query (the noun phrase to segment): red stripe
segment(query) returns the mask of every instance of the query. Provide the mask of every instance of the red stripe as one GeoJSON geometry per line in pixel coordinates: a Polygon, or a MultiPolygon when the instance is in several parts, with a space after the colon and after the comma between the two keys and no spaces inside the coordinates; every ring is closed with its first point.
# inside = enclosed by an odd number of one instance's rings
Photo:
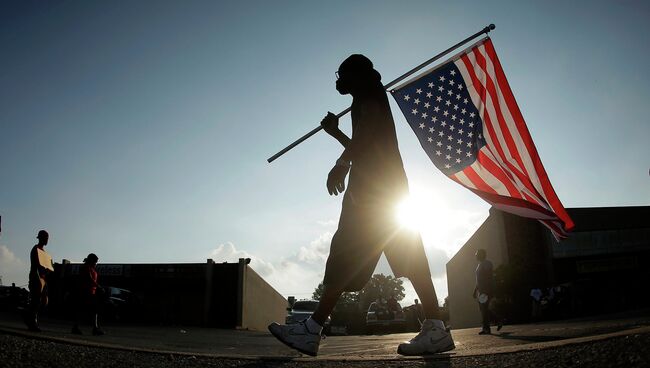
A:
{"type": "MultiPolygon", "coordinates": [[[[525,167],[523,164],[522,160],[511,133],[507,125],[500,106],[498,94],[496,90],[494,82],[488,72],[487,66],[487,62],[484,56],[478,51],[478,46],[472,51],[477,60],[477,64],[481,67],[486,76],[486,88],[492,100],[492,105],[495,111],[498,124],[503,136],[504,136],[505,142],[511,155],[519,165],[521,169],[525,171],[525,167]]],[[[527,178],[517,170],[516,172],[522,181],[527,178]]],[[[484,102],[487,106],[487,97],[486,95],[484,102]]],[[[487,116],[487,111],[483,114],[487,116]]]]}
{"type": "Polygon", "coordinates": [[[520,199],[492,194],[469,188],[473,192],[478,195],[482,198],[490,203],[495,204],[501,204],[514,207],[518,207],[536,212],[541,214],[552,219],[556,219],[560,220],[554,212],[541,206],[523,199],[520,199]]]}
{"type": "MultiPolygon", "coordinates": [[[[530,175],[536,175],[536,173],[525,173],[525,165],[524,165],[520,154],[515,144],[514,138],[506,124],[505,119],[498,103],[498,95],[493,81],[487,69],[487,62],[483,55],[478,52],[478,47],[473,49],[473,53],[477,59],[477,63],[486,75],[486,80],[487,90],[491,97],[493,103],[491,104],[494,108],[499,126],[498,126],[503,136],[511,156],[516,161],[519,166],[519,168],[513,165],[503,156],[502,156],[514,173],[530,192],[535,194],[542,199],[543,197],[535,187],[530,180],[530,175]]],[[[487,111],[483,116],[488,117],[487,111]]],[[[487,105],[487,101],[483,102],[487,105]]],[[[491,122],[491,118],[487,120],[491,122]]],[[[492,138],[496,139],[496,135],[492,138]]]]}
{"type": "Polygon", "coordinates": [[[531,159],[540,182],[546,198],[550,205],[562,220],[566,230],[571,230],[575,225],[564,208],[553,188],[548,177],[526,125],[520,110],[512,92],[493,45],[489,38],[484,44],[487,53],[493,64],[498,84],[506,103],[524,144],[528,151],[528,155],[531,159]]]}
{"type": "Polygon", "coordinates": [[[532,218],[536,218],[550,229],[557,239],[566,238],[566,232],[551,221],[562,221],[555,213],[543,207],[525,199],[514,198],[486,192],[481,190],[470,188],[461,183],[456,176],[452,174],[449,177],[467,188],[497,208],[500,204],[512,207],[517,207],[535,212],[547,217],[550,217],[554,220],[541,219],[532,214],[526,217],[532,218]]]}
{"type": "Polygon", "coordinates": [[[522,198],[521,194],[517,188],[511,180],[506,174],[501,167],[492,161],[492,159],[487,156],[479,149],[477,160],[481,165],[501,182],[502,182],[508,191],[511,196],[517,198],[522,198]]]}
{"type": "Polygon", "coordinates": [[[554,221],[546,220],[538,220],[542,223],[548,227],[557,237],[566,238],[566,234],[567,234],[562,227],[558,226],[554,221]]]}
{"type": "MultiPolygon", "coordinates": [[[[488,115],[484,113],[483,116],[483,126],[488,129],[490,135],[493,139],[492,145],[497,151],[504,164],[508,167],[510,172],[504,171],[507,176],[515,183],[514,178],[512,178],[513,173],[517,176],[522,183],[530,192],[539,194],[527,178],[515,167],[507,160],[503,150],[499,142],[491,120],[488,115]]],[[[473,85],[480,97],[483,104],[485,105],[486,101],[485,97],[486,91],[475,73],[474,67],[469,59],[465,54],[461,58],[473,82],[473,85]]],[[[507,136],[505,140],[509,140],[507,136]]]]}
{"type": "Polygon", "coordinates": [[[486,192],[497,195],[499,194],[479,176],[476,172],[471,166],[467,166],[466,168],[461,171],[468,177],[468,178],[477,189],[486,192]]]}

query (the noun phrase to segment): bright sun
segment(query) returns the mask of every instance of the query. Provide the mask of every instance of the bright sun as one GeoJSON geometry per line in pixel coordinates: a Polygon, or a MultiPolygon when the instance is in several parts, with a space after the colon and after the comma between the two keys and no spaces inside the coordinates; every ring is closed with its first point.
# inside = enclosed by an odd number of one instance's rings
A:
{"type": "Polygon", "coordinates": [[[425,210],[423,202],[414,200],[413,196],[409,196],[399,203],[397,209],[396,216],[401,226],[414,230],[421,230],[426,223],[427,211],[425,210]]]}

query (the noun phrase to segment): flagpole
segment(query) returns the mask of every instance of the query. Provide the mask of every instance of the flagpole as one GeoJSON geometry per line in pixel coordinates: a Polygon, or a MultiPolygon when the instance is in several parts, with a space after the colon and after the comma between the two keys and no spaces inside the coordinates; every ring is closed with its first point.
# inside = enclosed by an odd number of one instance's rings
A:
{"type": "MultiPolygon", "coordinates": [[[[455,49],[484,34],[488,34],[490,31],[495,29],[495,24],[490,24],[478,32],[470,36],[431,58],[405,73],[399,77],[384,86],[384,90],[389,90],[395,85],[419,71],[426,66],[439,59],[455,49]]],[[[322,129],[320,125],[315,128],[266,160],[270,163],[310,137],[322,129]]],[[[349,107],[336,115],[338,119],[351,111],[351,107],[349,107]]]]}

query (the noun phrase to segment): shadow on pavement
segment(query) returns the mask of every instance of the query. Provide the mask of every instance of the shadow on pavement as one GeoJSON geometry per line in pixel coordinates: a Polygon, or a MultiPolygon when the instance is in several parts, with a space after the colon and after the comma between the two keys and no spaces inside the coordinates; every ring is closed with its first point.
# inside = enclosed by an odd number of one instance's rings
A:
{"type": "Polygon", "coordinates": [[[497,334],[492,335],[505,339],[520,340],[534,342],[543,342],[560,340],[565,339],[565,337],[557,336],[529,336],[513,334],[513,332],[504,332],[497,334]]]}

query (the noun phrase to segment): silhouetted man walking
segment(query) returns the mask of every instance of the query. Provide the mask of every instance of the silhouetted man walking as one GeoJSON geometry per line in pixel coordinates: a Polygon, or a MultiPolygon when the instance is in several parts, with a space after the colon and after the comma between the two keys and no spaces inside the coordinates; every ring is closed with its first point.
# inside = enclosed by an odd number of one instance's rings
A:
{"type": "Polygon", "coordinates": [[[314,356],[318,353],[322,327],[343,292],[360,290],[370,278],[382,253],[384,253],[396,277],[409,277],[422,303],[426,320],[422,324],[420,333],[408,342],[399,345],[398,352],[405,355],[418,355],[442,352],[455,348],[452,338],[439,317],[438,304],[420,234],[400,227],[397,223],[395,213],[397,204],[408,196],[408,184],[398,146],[394,124],[387,97],[380,76],[369,59],[357,54],[349,57],[342,63],[337,72],[336,88],[342,94],[352,94],[352,138],[347,137],[338,127],[338,119],[331,112],[320,122],[325,131],[340,142],[345,149],[328,175],[327,190],[332,196],[345,192],[338,229],[333,237],[324,277],[324,291],[316,310],[309,319],[294,325],[270,324],[269,329],[280,341],[301,352],[314,356]],[[348,190],[344,182],[349,171],[348,190]]]}
{"type": "Polygon", "coordinates": [[[48,304],[47,286],[46,275],[53,270],[51,258],[43,248],[48,244],[49,238],[48,232],[44,230],[40,230],[37,235],[38,243],[32,249],[30,253],[30,268],[29,279],[30,303],[25,317],[25,321],[29,329],[32,331],[40,332],[38,317],[39,310],[48,304]]]}
{"type": "Polygon", "coordinates": [[[475,255],[478,265],[476,269],[476,285],[472,295],[475,299],[477,297],[482,319],[482,329],[479,333],[480,335],[491,334],[491,330],[490,326],[491,322],[497,323],[497,331],[501,330],[502,326],[502,321],[489,308],[493,293],[494,282],[493,277],[493,267],[491,262],[486,259],[486,251],[483,249],[478,249],[475,255]]]}

